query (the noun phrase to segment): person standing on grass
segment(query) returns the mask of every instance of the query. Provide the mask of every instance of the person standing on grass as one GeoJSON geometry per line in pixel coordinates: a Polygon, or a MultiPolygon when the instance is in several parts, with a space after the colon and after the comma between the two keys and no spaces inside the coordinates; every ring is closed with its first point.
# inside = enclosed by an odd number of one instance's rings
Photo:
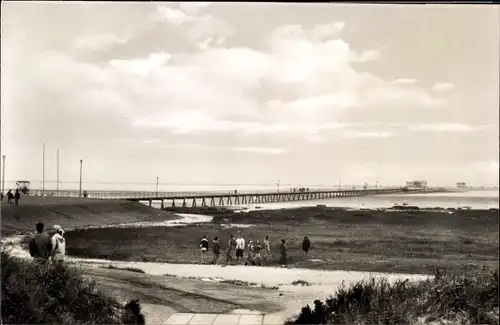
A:
{"type": "Polygon", "coordinates": [[[269,256],[270,256],[274,258],[271,249],[270,240],[269,236],[265,236],[263,243],[264,247],[265,258],[266,262],[269,256]]]}
{"type": "Polygon", "coordinates": [[[308,250],[309,251],[311,247],[311,243],[308,237],[309,236],[304,236],[302,243],[302,250],[304,254],[304,255],[307,259],[308,254],[308,250]]]}
{"type": "Polygon", "coordinates": [[[212,251],[213,253],[213,257],[212,264],[216,265],[220,255],[220,245],[218,239],[218,237],[215,237],[213,241],[212,251]]]}
{"type": "Polygon", "coordinates": [[[65,252],[65,244],[66,244],[64,236],[64,230],[58,225],[54,225],[53,228],[56,233],[52,236],[51,241],[51,245],[52,247],[51,252],[51,256],[53,261],[62,261],[64,260],[65,252]]]}
{"type": "Polygon", "coordinates": [[[237,240],[236,238],[236,262],[239,263],[242,259],[243,261],[245,245],[245,241],[241,233],[238,236],[237,240]]]}
{"type": "Polygon", "coordinates": [[[200,243],[201,253],[201,263],[204,263],[207,251],[208,251],[208,241],[206,237],[207,236],[203,236],[203,237],[200,243]]]}
{"type": "Polygon", "coordinates": [[[43,262],[47,261],[50,257],[52,251],[52,247],[51,240],[48,234],[44,232],[44,223],[38,222],[36,225],[36,232],[37,232],[30,242],[29,246],[29,250],[31,257],[33,257],[35,261],[39,262],[43,262]]]}
{"type": "Polygon", "coordinates": [[[280,250],[280,265],[283,267],[287,267],[287,249],[285,239],[281,239],[280,250]]]}
{"type": "Polygon", "coordinates": [[[16,207],[19,203],[20,198],[20,194],[19,189],[16,189],[14,197],[15,201],[15,202],[16,207]]]}
{"type": "Polygon", "coordinates": [[[233,252],[235,251],[236,247],[236,241],[234,237],[234,235],[231,235],[229,240],[228,243],[227,257],[226,261],[226,265],[230,264],[228,263],[233,261],[233,252]]]}

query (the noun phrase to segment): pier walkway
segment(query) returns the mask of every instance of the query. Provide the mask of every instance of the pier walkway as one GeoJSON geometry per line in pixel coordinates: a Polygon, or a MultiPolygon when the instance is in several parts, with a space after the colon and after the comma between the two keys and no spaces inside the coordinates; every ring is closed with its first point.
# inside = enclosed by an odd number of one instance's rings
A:
{"type": "MultiPolygon", "coordinates": [[[[425,193],[448,192],[443,188],[410,189],[402,187],[394,187],[390,188],[366,189],[347,189],[343,190],[335,189],[302,189],[298,191],[291,190],[287,191],[232,191],[180,192],[124,192],[86,191],[86,198],[93,199],[104,199],[125,200],[137,202],[148,202],[151,207],[153,203],[161,203],[161,208],[170,207],[214,207],[235,206],[251,204],[258,204],[313,200],[330,199],[344,197],[353,197],[396,194],[425,193]]],[[[79,191],[57,191],[45,190],[44,194],[48,196],[71,197],[78,197],[82,195],[79,191]]],[[[43,193],[39,190],[31,191],[30,195],[40,195],[43,193]]]]}

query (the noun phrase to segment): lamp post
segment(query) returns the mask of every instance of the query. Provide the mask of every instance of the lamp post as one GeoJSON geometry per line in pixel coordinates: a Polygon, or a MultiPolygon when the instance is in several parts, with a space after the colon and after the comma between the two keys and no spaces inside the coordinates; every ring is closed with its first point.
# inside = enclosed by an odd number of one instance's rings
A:
{"type": "Polygon", "coordinates": [[[280,180],[277,180],[277,192],[279,195],[280,189],[280,180]]]}
{"type": "Polygon", "coordinates": [[[159,177],[156,177],[156,195],[158,198],[159,192],[159,177]]]}
{"type": "Polygon", "coordinates": [[[45,144],[43,144],[42,155],[42,192],[41,196],[43,200],[45,193],[45,144]]]}
{"type": "Polygon", "coordinates": [[[56,190],[59,191],[59,148],[57,151],[56,161],[57,161],[56,171],[57,175],[55,176],[57,176],[56,185],[56,190]]]}
{"type": "Polygon", "coordinates": [[[79,197],[83,196],[82,195],[82,173],[83,163],[83,159],[80,159],[80,170],[79,187],[79,197]]]}
{"type": "Polygon", "coordinates": [[[5,187],[5,169],[6,155],[2,155],[2,179],[1,192],[4,193],[5,187]]]}

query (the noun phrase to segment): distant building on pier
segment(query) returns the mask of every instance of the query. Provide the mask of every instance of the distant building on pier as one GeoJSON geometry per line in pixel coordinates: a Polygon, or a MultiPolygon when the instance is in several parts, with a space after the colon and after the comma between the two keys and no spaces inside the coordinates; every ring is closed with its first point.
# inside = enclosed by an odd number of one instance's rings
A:
{"type": "Polygon", "coordinates": [[[457,187],[458,188],[467,188],[467,184],[464,182],[458,182],[456,183],[457,187]]]}
{"type": "Polygon", "coordinates": [[[425,189],[428,187],[427,182],[428,181],[407,181],[406,186],[407,188],[412,189],[425,189]]]}

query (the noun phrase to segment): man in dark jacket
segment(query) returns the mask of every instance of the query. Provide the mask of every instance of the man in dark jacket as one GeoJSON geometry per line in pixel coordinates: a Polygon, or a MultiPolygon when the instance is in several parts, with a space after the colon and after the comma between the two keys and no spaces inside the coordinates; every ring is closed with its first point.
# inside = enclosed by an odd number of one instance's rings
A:
{"type": "Polygon", "coordinates": [[[220,255],[220,245],[218,239],[218,237],[214,237],[212,248],[213,256],[212,264],[216,265],[220,255]]]}
{"type": "Polygon", "coordinates": [[[31,241],[29,247],[30,255],[37,261],[46,261],[49,259],[52,247],[51,241],[49,235],[44,232],[44,223],[38,222],[36,225],[36,230],[37,232],[31,241]]]}

